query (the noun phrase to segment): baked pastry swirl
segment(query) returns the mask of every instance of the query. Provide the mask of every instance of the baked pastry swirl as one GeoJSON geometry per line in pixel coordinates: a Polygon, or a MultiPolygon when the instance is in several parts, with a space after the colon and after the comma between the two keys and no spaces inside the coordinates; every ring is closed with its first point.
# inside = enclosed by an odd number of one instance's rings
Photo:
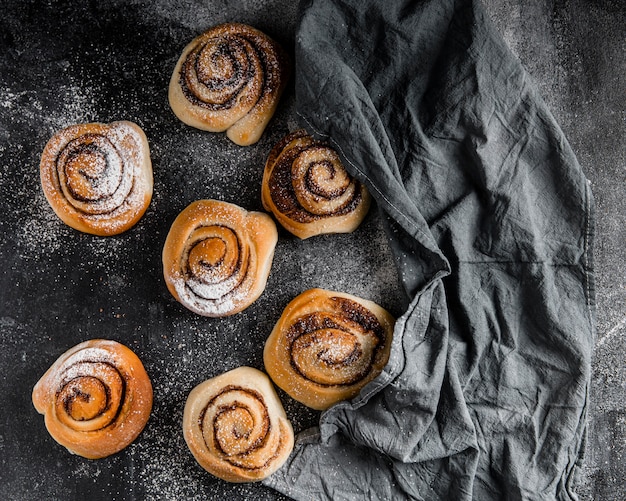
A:
{"type": "Polygon", "coordinates": [[[271,211],[283,227],[301,239],[324,233],[346,233],[354,231],[365,217],[370,205],[370,195],[364,185],[348,174],[335,151],[325,144],[314,140],[302,129],[288,135],[274,146],[266,162],[262,184],[262,201],[266,210],[271,211]]]}
{"type": "Polygon", "coordinates": [[[140,360],[135,353],[122,344],[109,340],[95,339],[81,343],[62,354],[35,385],[32,394],[32,401],[37,411],[45,416],[45,424],[51,436],[71,452],[90,459],[102,458],[120,451],[134,441],[146,424],[152,408],[153,394],[150,380],[140,360]]]}
{"type": "Polygon", "coordinates": [[[268,377],[262,372],[250,367],[240,367],[204,382],[192,390],[185,405],[183,420],[183,430],[185,441],[198,463],[211,474],[229,482],[244,482],[261,480],[274,473],[286,460],[293,448],[294,442],[293,430],[280,401],[268,377]]]}
{"type": "Polygon", "coordinates": [[[200,200],[191,204],[179,214],[172,225],[165,242],[163,252],[163,267],[166,284],[173,296],[184,306],[198,314],[211,317],[222,317],[242,311],[255,301],[264,290],[269,274],[278,237],[276,226],[269,215],[259,212],[249,212],[237,205],[215,200],[200,200]]]}
{"type": "Polygon", "coordinates": [[[83,232],[104,236],[114,235],[124,232],[137,223],[150,204],[153,188],[153,177],[148,142],[142,129],[132,122],[118,121],[110,124],[94,123],[72,125],[56,133],[47,143],[42,154],[40,165],[40,175],[43,192],[54,211],[68,226],[83,232]]]}
{"type": "Polygon", "coordinates": [[[369,382],[381,373],[389,357],[395,320],[388,312],[375,303],[348,294],[318,289],[311,289],[299,295],[288,304],[266,342],[264,350],[264,361],[266,370],[274,382],[296,400],[314,409],[323,410],[340,401],[352,398],[369,382]]]}
{"type": "Polygon", "coordinates": [[[212,28],[196,38],[185,47],[174,69],[169,86],[169,100],[172,110],[179,119],[190,126],[213,132],[227,131],[227,137],[242,147],[258,141],[274,113],[290,73],[288,57],[278,44],[262,32],[248,25],[237,23],[225,23],[212,28]]]}

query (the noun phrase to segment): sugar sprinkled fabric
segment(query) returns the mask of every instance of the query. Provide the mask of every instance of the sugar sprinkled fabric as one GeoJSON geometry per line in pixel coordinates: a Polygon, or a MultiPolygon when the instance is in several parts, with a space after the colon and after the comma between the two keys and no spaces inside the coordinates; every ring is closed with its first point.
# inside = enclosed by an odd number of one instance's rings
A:
{"type": "Polygon", "coordinates": [[[396,325],[390,360],[384,371],[353,400],[333,406],[320,417],[319,429],[301,435],[288,464],[265,483],[297,499],[426,499],[430,500],[577,499],[574,487],[584,448],[592,349],[595,334],[592,250],[593,204],[589,185],[564,135],[522,67],[490,23],[479,2],[471,0],[430,0],[401,2],[311,0],[302,2],[296,44],[296,99],[302,125],[321,139],[330,138],[349,171],[368,186],[386,218],[389,239],[410,304],[396,325]]]}

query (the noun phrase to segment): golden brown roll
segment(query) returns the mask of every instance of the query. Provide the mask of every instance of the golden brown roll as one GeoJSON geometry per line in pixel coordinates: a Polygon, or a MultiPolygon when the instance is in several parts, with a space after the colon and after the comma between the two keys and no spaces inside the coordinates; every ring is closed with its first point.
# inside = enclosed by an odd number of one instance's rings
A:
{"type": "Polygon", "coordinates": [[[58,132],[48,141],[42,154],[40,165],[40,175],[43,192],[54,211],[68,226],[83,232],[103,236],[115,235],[124,232],[136,224],[150,204],[153,188],[153,177],[148,142],[142,129],[132,122],[118,121],[110,124],[92,123],[73,125],[58,132]]]}
{"type": "Polygon", "coordinates": [[[244,482],[260,480],[267,477],[281,467],[293,449],[294,441],[293,430],[280,401],[268,377],[262,372],[250,367],[240,367],[204,382],[192,390],[185,405],[183,420],[183,429],[185,441],[198,463],[211,474],[229,482],[244,482]]]}
{"type": "Polygon", "coordinates": [[[212,317],[220,317],[234,314],[246,308],[260,296],[266,286],[278,237],[276,226],[268,214],[257,212],[249,212],[236,205],[216,200],[200,200],[191,204],[179,214],[172,225],[165,242],[163,252],[163,267],[166,284],[173,296],[187,308],[201,315],[212,317]]]}
{"type": "Polygon", "coordinates": [[[325,233],[348,233],[355,230],[366,215],[370,205],[370,196],[365,186],[348,174],[335,151],[325,144],[314,140],[302,129],[288,135],[274,146],[266,162],[262,184],[262,201],[265,209],[273,213],[283,227],[301,239],[325,233]]]}
{"type": "Polygon", "coordinates": [[[35,385],[32,395],[33,404],[39,413],[44,414],[46,427],[53,438],[71,452],[89,459],[98,459],[119,452],[135,440],[146,424],[152,408],[153,394],[150,380],[138,356],[125,346],[114,341],[95,339],[81,343],[62,354],[35,385]]]}
{"type": "Polygon", "coordinates": [[[264,360],[266,371],[275,383],[296,400],[314,409],[323,410],[340,401],[353,398],[369,382],[381,373],[389,357],[395,320],[386,310],[374,303],[348,294],[318,289],[311,289],[299,295],[288,304],[266,342],[264,350],[264,360]]]}
{"type": "Polygon", "coordinates": [[[196,128],[213,132],[227,131],[227,135],[236,145],[247,146],[258,141],[274,113],[290,73],[288,57],[278,44],[262,32],[248,25],[236,23],[225,23],[212,28],[196,38],[185,47],[174,69],[169,86],[169,102],[174,113],[181,121],[196,128]]]}

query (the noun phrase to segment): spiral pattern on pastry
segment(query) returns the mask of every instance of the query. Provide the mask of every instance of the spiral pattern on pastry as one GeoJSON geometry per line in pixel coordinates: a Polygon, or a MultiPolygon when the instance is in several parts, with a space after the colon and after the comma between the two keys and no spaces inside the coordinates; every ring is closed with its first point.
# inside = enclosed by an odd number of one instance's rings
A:
{"type": "Polygon", "coordinates": [[[180,213],[172,225],[164,246],[163,255],[164,276],[169,290],[176,299],[190,310],[205,316],[218,317],[234,314],[244,309],[257,299],[264,290],[270,270],[277,238],[276,226],[268,215],[258,212],[249,212],[235,205],[215,200],[201,200],[193,203],[180,213]]]}
{"type": "Polygon", "coordinates": [[[264,353],[265,368],[273,381],[293,398],[314,409],[323,410],[340,401],[352,398],[369,382],[380,374],[388,360],[395,321],[389,313],[375,303],[348,294],[312,288],[298,296],[287,306],[266,342],[264,353]]]}
{"type": "Polygon", "coordinates": [[[144,133],[137,125],[130,122],[121,121],[108,124],[93,123],[73,125],[58,132],[50,139],[43,151],[40,166],[40,174],[43,191],[55,213],[68,225],[80,231],[103,236],[119,234],[133,226],[145,212],[151,200],[153,185],[151,162],[147,140],[144,133]]]}
{"type": "Polygon", "coordinates": [[[265,34],[248,25],[237,23],[226,23],[211,28],[188,44],[178,61],[170,81],[169,92],[170,106],[179,119],[191,126],[213,132],[227,131],[227,136],[238,145],[249,145],[258,141],[275,110],[289,76],[289,64],[287,56],[279,45],[265,34]]]}
{"type": "Polygon", "coordinates": [[[192,390],[186,403],[183,420],[184,437],[192,453],[200,465],[213,475],[231,482],[241,482],[261,480],[277,470],[287,458],[293,447],[293,431],[282,406],[267,376],[258,370],[248,367],[241,367],[204,382],[192,390]]]}
{"type": "Polygon", "coordinates": [[[364,185],[352,177],[345,169],[336,151],[325,144],[314,140],[302,129],[288,135],[274,146],[266,162],[262,186],[262,201],[266,210],[271,211],[284,228],[302,239],[325,233],[345,233],[354,231],[362,221],[370,207],[370,196],[364,185]]]}
{"type": "Polygon", "coordinates": [[[152,387],[148,376],[138,357],[128,348],[114,341],[102,340],[92,340],[80,344],[67,351],[55,362],[34,387],[32,399],[37,411],[44,414],[46,427],[53,438],[71,452],[92,459],[105,457],[120,451],[132,442],[144,428],[152,408],[152,387]]]}

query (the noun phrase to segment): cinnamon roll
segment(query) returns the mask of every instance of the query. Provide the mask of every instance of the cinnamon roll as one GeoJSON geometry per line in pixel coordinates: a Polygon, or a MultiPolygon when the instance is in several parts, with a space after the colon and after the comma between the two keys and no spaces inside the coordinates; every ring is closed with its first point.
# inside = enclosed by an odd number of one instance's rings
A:
{"type": "Polygon", "coordinates": [[[135,440],[145,426],[151,412],[153,397],[151,382],[139,358],[127,347],[114,341],[95,339],[81,343],[62,354],[35,385],[32,394],[32,401],[37,411],[44,415],[46,427],[53,438],[71,452],[89,459],[98,459],[119,452],[135,440]]]}
{"type": "Polygon", "coordinates": [[[94,123],[72,125],[56,133],[47,143],[42,154],[40,165],[40,175],[43,191],[54,212],[69,226],[83,232],[103,236],[115,235],[123,232],[135,225],[145,212],[151,201],[153,186],[152,168],[147,139],[141,128],[132,122],[118,121],[110,124],[94,123]]]}
{"type": "Polygon", "coordinates": [[[236,23],[226,23],[214,27],[197,37],[185,47],[174,69],[169,86],[169,103],[176,116],[185,123],[196,128],[213,132],[226,132],[228,138],[238,145],[247,146],[258,141],[274,113],[290,73],[288,57],[281,47],[267,35],[248,25],[236,23]]]}
{"type": "Polygon", "coordinates": [[[259,212],[249,212],[236,205],[215,200],[200,200],[191,204],[179,214],[172,225],[164,245],[163,254],[164,277],[168,288],[174,297],[187,308],[201,315],[212,317],[220,317],[234,314],[246,308],[260,296],[266,286],[278,237],[276,227],[269,215],[259,212]]]}
{"type": "Polygon", "coordinates": [[[299,295],[288,304],[266,342],[264,350],[264,361],[266,370],[274,382],[296,400],[314,409],[323,410],[340,401],[352,398],[369,382],[381,373],[389,357],[395,320],[388,312],[375,303],[348,294],[318,289],[311,289],[299,295]]]}
{"type": "Polygon", "coordinates": [[[364,185],[348,174],[335,151],[324,143],[314,140],[302,129],[288,135],[273,147],[266,162],[262,184],[262,201],[265,209],[273,213],[282,226],[293,234],[302,239],[325,233],[348,233],[354,231],[365,217],[370,205],[370,195],[364,185]]]}
{"type": "Polygon", "coordinates": [[[244,482],[260,480],[269,476],[282,466],[292,450],[294,443],[293,430],[280,401],[268,377],[262,372],[250,367],[240,367],[204,382],[192,390],[186,402],[183,419],[183,430],[185,441],[198,463],[207,471],[217,477],[230,482],[244,482]]]}

